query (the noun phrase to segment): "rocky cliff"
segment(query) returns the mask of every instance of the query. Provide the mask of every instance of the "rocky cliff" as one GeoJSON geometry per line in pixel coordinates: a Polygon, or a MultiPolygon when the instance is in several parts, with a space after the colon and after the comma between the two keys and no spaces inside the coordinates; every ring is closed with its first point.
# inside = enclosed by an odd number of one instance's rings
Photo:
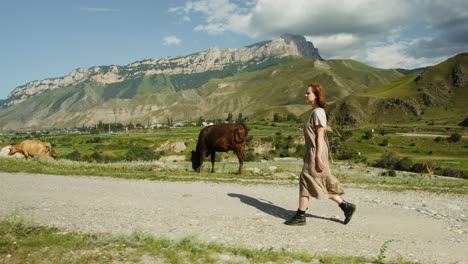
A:
{"type": "Polygon", "coordinates": [[[18,104],[36,95],[62,87],[79,84],[85,81],[92,81],[102,84],[109,84],[122,82],[131,79],[147,75],[162,74],[168,75],[201,73],[209,71],[222,70],[235,64],[240,64],[251,61],[261,62],[272,57],[298,56],[307,58],[323,60],[320,56],[316,48],[302,36],[288,34],[284,34],[276,39],[255,44],[250,46],[239,48],[232,48],[220,49],[216,47],[186,56],[155,59],[148,59],[132,63],[125,66],[100,66],[88,68],[79,68],[64,77],[34,81],[18,87],[11,92],[7,99],[3,102],[3,106],[6,107],[18,104]]]}

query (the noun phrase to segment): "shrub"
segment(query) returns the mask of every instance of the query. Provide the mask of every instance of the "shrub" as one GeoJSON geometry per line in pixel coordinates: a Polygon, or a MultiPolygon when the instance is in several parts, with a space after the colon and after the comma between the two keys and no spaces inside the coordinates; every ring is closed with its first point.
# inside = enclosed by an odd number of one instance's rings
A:
{"type": "Polygon", "coordinates": [[[94,137],[94,138],[86,140],[84,143],[91,143],[89,144],[96,143],[100,143],[102,142],[102,138],[98,137],[94,137]]]}
{"type": "Polygon", "coordinates": [[[462,137],[462,135],[458,133],[455,133],[451,135],[447,140],[448,142],[452,143],[456,143],[460,141],[462,137]]]}
{"type": "Polygon", "coordinates": [[[373,134],[372,131],[368,130],[369,131],[366,131],[363,137],[363,139],[370,140],[373,138],[373,134]]]}
{"type": "Polygon", "coordinates": [[[387,170],[389,171],[382,172],[381,176],[383,176],[396,177],[396,175],[397,175],[395,170],[387,170]]]}
{"type": "Polygon", "coordinates": [[[245,161],[252,162],[260,161],[261,159],[260,155],[255,153],[252,151],[247,151],[246,153],[246,157],[245,161]]]}
{"type": "Polygon", "coordinates": [[[77,161],[80,160],[81,156],[81,154],[78,150],[74,150],[74,151],[66,155],[65,158],[71,160],[77,161]]]}
{"type": "Polygon", "coordinates": [[[384,146],[384,147],[388,146],[389,142],[390,141],[386,138],[384,138],[381,144],[380,145],[380,146],[384,146]]]}
{"type": "Polygon", "coordinates": [[[101,154],[97,150],[91,154],[88,158],[87,160],[90,162],[99,162],[103,160],[103,158],[101,154]]]}
{"type": "Polygon", "coordinates": [[[344,141],[346,141],[352,138],[353,134],[354,133],[350,130],[342,130],[344,131],[339,131],[341,136],[341,140],[344,141]]]}
{"type": "Polygon", "coordinates": [[[400,159],[396,165],[396,167],[394,167],[398,170],[409,171],[411,171],[414,164],[413,160],[409,157],[405,157],[401,159],[400,159]]]}
{"type": "Polygon", "coordinates": [[[156,160],[160,158],[160,154],[156,153],[148,148],[140,147],[131,147],[127,152],[125,156],[125,160],[130,161],[136,161],[141,160],[145,161],[156,160]]]}
{"type": "Polygon", "coordinates": [[[343,150],[339,152],[337,158],[340,160],[357,159],[359,158],[359,153],[353,150],[343,149],[343,150]]]}
{"type": "Polygon", "coordinates": [[[458,124],[459,125],[464,127],[468,127],[468,118],[465,118],[463,121],[458,124]]]}
{"type": "Polygon", "coordinates": [[[377,162],[376,165],[379,167],[381,167],[389,169],[394,169],[400,158],[398,153],[394,151],[388,151],[390,152],[385,152],[377,162]]]}
{"type": "Polygon", "coordinates": [[[436,170],[436,174],[437,174],[449,177],[460,178],[467,179],[468,177],[468,173],[465,171],[457,170],[449,168],[439,168],[436,170]]]}

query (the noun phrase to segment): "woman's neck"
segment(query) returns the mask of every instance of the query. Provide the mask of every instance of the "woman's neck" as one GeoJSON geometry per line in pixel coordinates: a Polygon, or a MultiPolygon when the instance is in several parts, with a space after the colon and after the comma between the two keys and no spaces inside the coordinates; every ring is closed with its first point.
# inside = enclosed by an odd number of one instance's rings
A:
{"type": "Polygon", "coordinates": [[[320,107],[315,100],[311,105],[313,110],[314,109],[315,109],[320,107]]]}

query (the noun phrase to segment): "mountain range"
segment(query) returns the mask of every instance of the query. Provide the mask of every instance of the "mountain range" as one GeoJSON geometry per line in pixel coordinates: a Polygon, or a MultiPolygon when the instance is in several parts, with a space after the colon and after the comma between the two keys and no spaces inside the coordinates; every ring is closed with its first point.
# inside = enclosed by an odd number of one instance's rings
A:
{"type": "Polygon", "coordinates": [[[304,102],[304,90],[309,82],[319,82],[326,88],[328,101],[332,102],[329,116],[338,123],[348,125],[359,125],[385,121],[384,117],[405,111],[404,120],[409,122],[430,116],[456,121],[467,113],[459,98],[467,98],[467,54],[461,54],[439,65],[413,71],[374,68],[354,60],[323,60],[316,47],[302,36],[284,34],[276,39],[254,44],[246,47],[225,49],[213,48],[185,56],[137,61],[125,66],[110,65],[76,69],[66,76],[30,82],[13,90],[6,100],[0,101],[0,129],[5,130],[54,128],[92,126],[99,122],[141,123],[148,124],[165,123],[168,118],[181,121],[197,120],[201,117],[208,119],[225,119],[229,113],[241,113],[250,119],[260,119],[271,118],[274,113],[302,115],[311,109],[304,102]],[[433,110],[441,107],[457,110],[443,114],[433,110]],[[438,92],[443,92],[445,96],[438,96],[438,92]],[[384,111],[384,115],[376,114],[384,111]]]}

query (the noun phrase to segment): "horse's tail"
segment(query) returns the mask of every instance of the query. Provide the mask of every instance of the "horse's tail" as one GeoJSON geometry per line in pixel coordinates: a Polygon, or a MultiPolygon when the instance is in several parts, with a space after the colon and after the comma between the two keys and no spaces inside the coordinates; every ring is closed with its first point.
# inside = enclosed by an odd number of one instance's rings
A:
{"type": "Polygon", "coordinates": [[[248,135],[248,128],[244,123],[240,123],[240,126],[241,124],[243,128],[237,127],[234,133],[234,141],[238,144],[244,143],[248,135]],[[242,130],[243,130],[244,133],[242,133],[242,130]],[[240,129],[241,131],[239,131],[240,129]]]}

